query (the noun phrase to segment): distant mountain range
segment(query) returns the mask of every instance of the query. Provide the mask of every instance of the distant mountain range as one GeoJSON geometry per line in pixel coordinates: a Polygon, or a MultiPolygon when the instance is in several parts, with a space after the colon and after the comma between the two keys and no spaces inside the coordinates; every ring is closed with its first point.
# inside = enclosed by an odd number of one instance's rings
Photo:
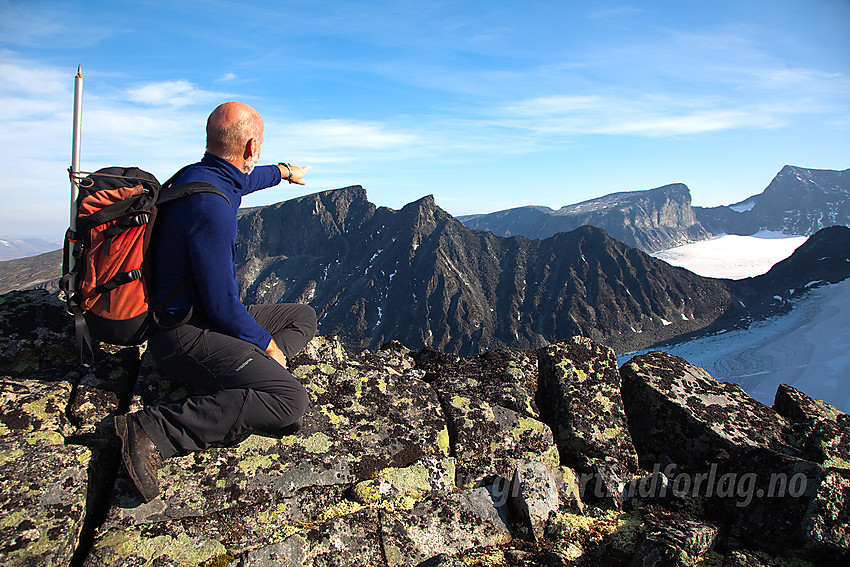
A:
{"type": "Polygon", "coordinates": [[[557,210],[539,206],[526,206],[493,213],[457,217],[460,221],[471,228],[486,230],[500,236],[522,235],[531,238],[546,238],[558,233],[571,231],[586,225],[602,228],[612,237],[633,247],[650,252],[669,248],[687,242],[706,239],[712,236],[698,221],[692,208],[690,191],[685,184],[672,184],[649,190],[614,193],[602,197],[563,207],[557,210]]]}
{"type": "MultiPolygon", "coordinates": [[[[789,299],[822,281],[836,282],[850,276],[850,228],[840,227],[821,229],[790,257],[763,276],[736,281],[706,278],[670,265],[616,239],[601,228],[585,226],[543,238],[507,237],[468,227],[435,205],[433,197],[424,197],[398,210],[373,205],[360,185],[313,194],[277,204],[239,211],[236,262],[241,295],[245,303],[305,302],[317,309],[321,334],[337,334],[351,349],[374,348],[393,338],[412,348],[427,346],[455,354],[468,355],[504,346],[535,348],[581,334],[624,353],[714,329],[739,325],[788,307],[789,299]]],[[[596,218],[615,232],[618,218],[635,241],[656,247],[662,239],[695,238],[706,233],[684,185],[672,185],[650,191],[622,193],[551,212],[545,218],[596,218]]],[[[0,262],[0,293],[27,287],[55,287],[62,255],[58,251],[31,258],[0,262]]],[[[790,168],[781,182],[733,214],[753,216],[793,189],[797,173],[813,194],[847,191],[806,170],[790,168]]],[[[791,227],[800,227],[803,218],[813,218],[808,203],[822,202],[812,197],[798,215],[784,215],[791,227]]],[[[822,218],[847,222],[838,205],[822,218]]]]}
{"type": "Polygon", "coordinates": [[[412,348],[427,346],[464,355],[504,346],[533,348],[576,335],[584,335],[626,353],[685,335],[723,326],[736,325],[786,307],[788,298],[816,280],[840,281],[850,275],[850,228],[826,229],[784,263],[785,269],[740,281],[709,279],[669,265],[608,236],[604,230],[588,226],[542,239],[496,236],[490,232],[470,229],[435,205],[433,197],[425,197],[397,211],[371,204],[361,186],[310,195],[276,205],[243,211],[239,219],[238,276],[243,297],[247,303],[308,302],[318,311],[321,333],[338,335],[353,348],[373,348],[393,338],[412,348]]]}
{"type": "Polygon", "coordinates": [[[674,184],[648,190],[616,193],[553,210],[547,207],[525,206],[492,213],[457,217],[460,221],[472,228],[488,230],[499,236],[522,235],[531,238],[544,238],[588,224],[605,229],[611,237],[647,252],[654,252],[721,234],[751,235],[763,230],[771,230],[788,234],[807,236],[825,227],[850,224],[850,169],[842,171],[805,169],[786,165],[763,192],[732,205],[710,208],[692,207],[690,190],[683,184],[674,184]]]}
{"type": "Polygon", "coordinates": [[[54,250],[61,247],[62,243],[47,238],[37,237],[29,237],[25,238],[16,238],[4,239],[0,238],[0,261],[2,261],[33,256],[54,250]]]}

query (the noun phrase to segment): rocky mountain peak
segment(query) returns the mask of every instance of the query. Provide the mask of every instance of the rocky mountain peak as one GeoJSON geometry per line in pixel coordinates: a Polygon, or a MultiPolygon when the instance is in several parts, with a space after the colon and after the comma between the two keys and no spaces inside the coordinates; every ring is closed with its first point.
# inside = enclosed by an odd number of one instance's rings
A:
{"type": "Polygon", "coordinates": [[[810,235],[826,227],[850,224],[850,169],[841,171],[808,169],[787,164],[773,179],[764,191],[732,205],[709,208],[694,207],[697,218],[709,230],[715,233],[750,235],[762,230],[768,230],[797,235],[810,235]]]}

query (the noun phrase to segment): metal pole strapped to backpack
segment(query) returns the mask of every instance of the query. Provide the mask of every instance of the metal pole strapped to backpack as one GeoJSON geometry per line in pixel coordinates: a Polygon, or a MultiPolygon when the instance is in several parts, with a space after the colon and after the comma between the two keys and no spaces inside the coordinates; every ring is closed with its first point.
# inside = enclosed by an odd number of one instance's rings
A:
{"type": "MultiPolygon", "coordinates": [[[[76,240],[76,233],[77,203],[79,191],[80,176],[81,134],[83,79],[81,72],[81,65],[78,65],[78,69],[75,79],[73,112],[72,141],[70,180],[71,184],[69,233],[66,237],[66,241],[70,239],[76,240]]],[[[71,247],[66,246],[64,261],[67,262],[68,269],[62,272],[73,271],[75,260],[71,253],[71,247]]],[[[70,286],[73,290],[75,281],[71,280],[70,286]]]]}

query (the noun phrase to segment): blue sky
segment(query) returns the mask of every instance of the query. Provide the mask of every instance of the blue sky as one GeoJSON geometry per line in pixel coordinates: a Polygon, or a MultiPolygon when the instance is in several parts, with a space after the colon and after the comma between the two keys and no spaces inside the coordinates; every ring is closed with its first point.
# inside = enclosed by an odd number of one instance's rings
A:
{"type": "Polygon", "coordinates": [[[675,182],[687,183],[696,205],[730,204],[762,191],[784,164],[833,170],[850,168],[850,0],[645,1],[639,2],[518,1],[414,2],[370,0],[252,2],[194,1],[0,1],[0,193],[0,237],[60,236],[67,227],[73,78],[80,63],[84,74],[82,169],[88,171],[111,165],[137,165],[165,180],[175,169],[202,157],[206,116],[220,101],[241,100],[258,108],[267,123],[261,164],[284,160],[312,167],[306,188],[284,184],[245,199],[244,206],[273,203],[310,192],[361,184],[373,203],[396,208],[431,193],[445,210],[457,215],[535,204],[557,207],[617,191],[647,189],[675,182]]]}

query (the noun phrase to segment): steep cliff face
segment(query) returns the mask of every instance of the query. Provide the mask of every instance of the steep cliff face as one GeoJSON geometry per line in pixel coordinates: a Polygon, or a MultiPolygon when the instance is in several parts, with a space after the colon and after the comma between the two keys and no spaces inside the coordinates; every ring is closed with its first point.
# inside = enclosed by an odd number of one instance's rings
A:
{"type": "Polygon", "coordinates": [[[645,191],[621,192],[563,207],[555,211],[545,207],[524,207],[488,214],[467,216],[459,218],[466,226],[490,231],[501,236],[521,235],[537,239],[547,238],[557,233],[572,231],[584,225],[588,225],[604,229],[612,238],[647,252],[651,252],[710,237],[710,233],[704,229],[696,218],[691,207],[690,190],[683,184],[673,184],[645,191]]]}
{"type": "Polygon", "coordinates": [[[769,230],[798,235],[811,235],[821,229],[835,225],[850,225],[850,169],[841,171],[808,169],[788,165],[782,169],[763,192],[733,205],[710,208],[695,207],[695,214],[700,223],[712,232],[746,235],[753,234],[761,230],[769,230]]]}
{"type": "Polygon", "coordinates": [[[428,346],[466,355],[502,346],[536,347],[581,333],[620,350],[639,349],[662,339],[703,328],[736,305],[725,284],[672,267],[609,237],[603,230],[587,226],[538,241],[522,237],[500,238],[488,232],[471,230],[436,206],[432,197],[425,197],[397,211],[371,206],[360,187],[317,194],[242,214],[239,221],[241,244],[237,253],[238,276],[247,302],[309,302],[318,312],[321,332],[341,335],[354,348],[375,347],[392,338],[414,347],[428,346]]]}

